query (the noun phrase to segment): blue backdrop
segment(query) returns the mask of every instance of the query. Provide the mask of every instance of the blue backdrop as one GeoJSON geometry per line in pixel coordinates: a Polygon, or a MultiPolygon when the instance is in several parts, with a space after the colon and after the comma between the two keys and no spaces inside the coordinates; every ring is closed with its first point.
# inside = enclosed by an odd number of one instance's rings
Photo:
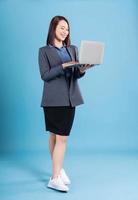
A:
{"type": "Polygon", "coordinates": [[[95,40],[105,42],[105,51],[104,64],[91,69],[87,73],[84,78],[79,80],[81,91],[85,101],[85,105],[78,106],[73,127],[69,140],[69,149],[81,149],[97,151],[98,150],[105,151],[123,150],[138,151],[138,83],[137,79],[138,73],[138,63],[137,59],[138,45],[138,22],[138,4],[136,0],[118,0],[114,1],[110,0],[57,0],[46,1],[26,0],[22,1],[16,0],[1,0],[0,3],[0,65],[1,71],[0,75],[1,95],[1,111],[0,152],[27,150],[42,150],[47,148],[48,133],[46,135],[45,128],[43,111],[40,107],[42,92],[43,82],[40,77],[38,63],[38,49],[45,44],[49,23],[52,17],[56,15],[63,15],[70,21],[72,43],[80,47],[80,40],[95,40]]]}

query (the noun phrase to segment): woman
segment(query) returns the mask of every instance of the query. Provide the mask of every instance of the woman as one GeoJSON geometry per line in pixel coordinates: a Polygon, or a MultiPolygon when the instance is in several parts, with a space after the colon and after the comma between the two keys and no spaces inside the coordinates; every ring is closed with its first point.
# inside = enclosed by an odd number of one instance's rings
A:
{"type": "Polygon", "coordinates": [[[76,46],[71,45],[70,38],[70,29],[69,24],[66,18],[62,16],[55,16],[51,21],[49,28],[47,39],[47,45],[39,49],[39,66],[41,77],[44,82],[43,94],[41,103],[41,107],[43,107],[45,122],[46,131],[50,131],[49,144],[49,150],[50,150],[53,168],[53,173],[49,180],[48,187],[54,189],[67,192],[70,188],[68,186],[71,182],[65,171],[62,166],[66,147],[67,139],[70,134],[75,114],[75,107],[84,103],[79,88],[77,80],[85,75],[85,70],[92,66],[88,65],[82,65],[79,67],[69,67],[73,64],[78,63],[78,51],[76,46]]]}

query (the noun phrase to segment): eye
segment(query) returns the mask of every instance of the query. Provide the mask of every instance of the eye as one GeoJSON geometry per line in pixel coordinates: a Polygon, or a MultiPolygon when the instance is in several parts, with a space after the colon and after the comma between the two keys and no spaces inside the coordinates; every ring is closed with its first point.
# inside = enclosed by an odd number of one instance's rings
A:
{"type": "Polygon", "coordinates": [[[65,30],[65,31],[69,32],[69,29],[64,28],[66,27],[61,27],[61,30],[65,30]]]}

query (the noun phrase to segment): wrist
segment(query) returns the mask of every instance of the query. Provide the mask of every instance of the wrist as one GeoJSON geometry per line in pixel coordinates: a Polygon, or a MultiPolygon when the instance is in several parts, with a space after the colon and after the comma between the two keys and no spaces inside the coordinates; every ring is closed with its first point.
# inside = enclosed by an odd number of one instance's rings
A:
{"type": "Polygon", "coordinates": [[[63,70],[65,67],[64,62],[62,65],[63,70]]]}

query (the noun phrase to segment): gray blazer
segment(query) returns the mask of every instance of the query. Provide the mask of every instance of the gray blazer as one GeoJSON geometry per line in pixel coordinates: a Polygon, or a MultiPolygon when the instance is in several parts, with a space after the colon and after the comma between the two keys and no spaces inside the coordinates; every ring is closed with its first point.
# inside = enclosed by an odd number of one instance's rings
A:
{"type": "MultiPolygon", "coordinates": [[[[71,106],[76,106],[84,103],[79,87],[78,83],[78,79],[84,76],[85,72],[81,74],[78,68],[72,68],[72,72],[70,86],[70,90],[68,87],[65,77],[64,73],[64,69],[62,67],[62,61],[55,48],[53,47],[45,46],[40,48],[39,49],[39,59],[38,57],[39,64],[39,68],[41,77],[44,82],[42,99],[41,102],[41,107],[48,106],[69,106],[71,102],[71,106]]],[[[72,45],[70,45],[67,49],[71,57],[72,61],[78,61],[78,50],[76,46],[72,45]]]]}

